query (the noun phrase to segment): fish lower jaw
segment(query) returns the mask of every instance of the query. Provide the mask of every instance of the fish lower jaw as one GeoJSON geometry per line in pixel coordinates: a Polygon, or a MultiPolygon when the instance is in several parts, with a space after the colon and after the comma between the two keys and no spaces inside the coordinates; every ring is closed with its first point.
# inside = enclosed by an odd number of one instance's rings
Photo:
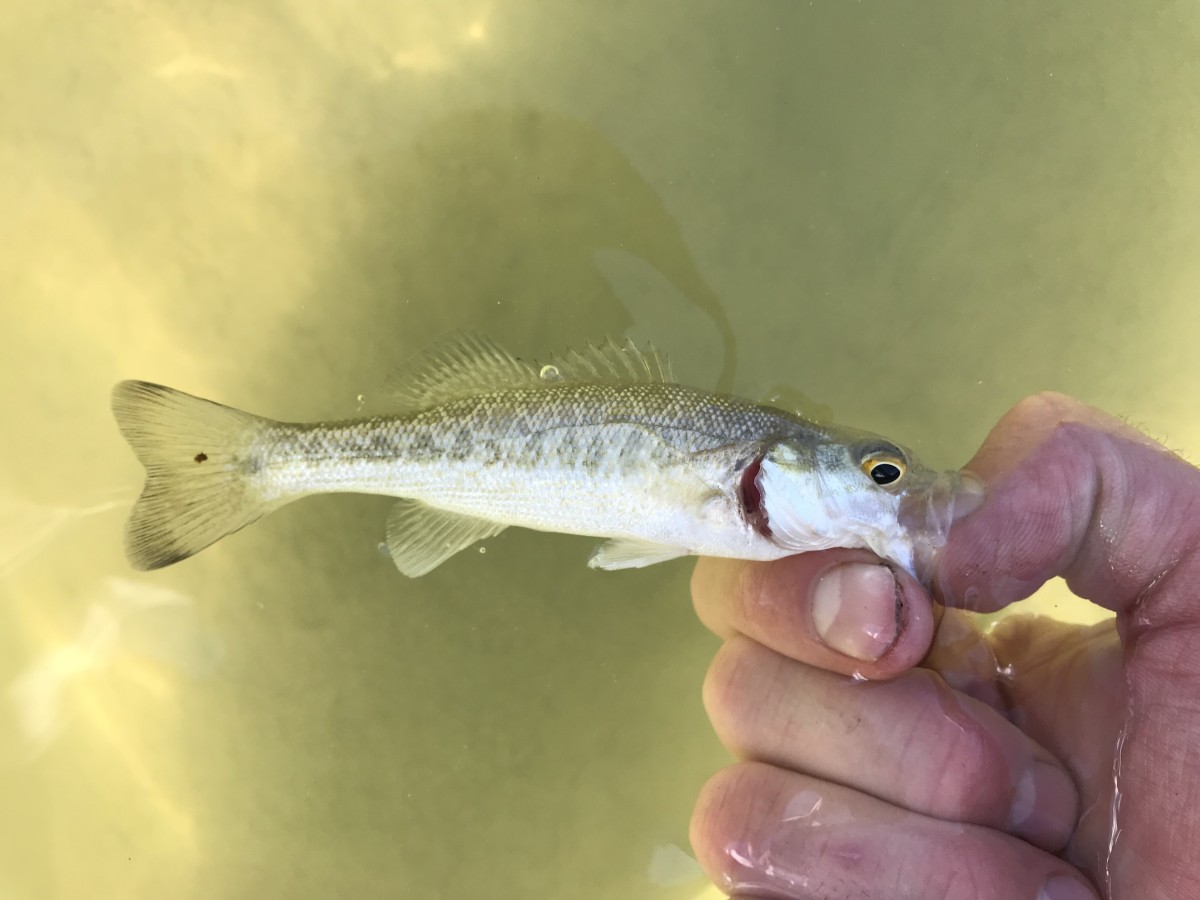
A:
{"type": "Polygon", "coordinates": [[[836,549],[865,550],[872,552],[887,562],[894,564],[913,574],[914,570],[913,548],[910,542],[879,534],[864,535],[855,533],[842,533],[835,535],[809,533],[805,534],[774,534],[771,541],[777,552],[775,556],[762,558],[775,558],[802,553],[836,549]]]}

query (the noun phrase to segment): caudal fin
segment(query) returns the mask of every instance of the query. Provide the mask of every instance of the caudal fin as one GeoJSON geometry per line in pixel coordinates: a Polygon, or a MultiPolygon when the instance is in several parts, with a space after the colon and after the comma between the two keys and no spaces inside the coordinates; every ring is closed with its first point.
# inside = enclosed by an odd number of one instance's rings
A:
{"type": "Polygon", "coordinates": [[[112,407],[119,428],[146,469],[146,486],[131,512],[124,547],[130,563],[139,570],[161,568],[188,557],[257,519],[275,505],[265,501],[253,478],[262,466],[254,451],[255,440],[271,421],[165,387],[141,381],[122,381],[113,388],[112,407]]]}

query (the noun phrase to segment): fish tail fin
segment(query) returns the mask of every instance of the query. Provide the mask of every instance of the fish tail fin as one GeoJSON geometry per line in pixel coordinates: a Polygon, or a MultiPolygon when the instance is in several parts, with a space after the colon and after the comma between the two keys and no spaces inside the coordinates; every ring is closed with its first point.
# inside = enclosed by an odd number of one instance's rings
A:
{"type": "Polygon", "coordinates": [[[264,497],[257,475],[263,465],[253,446],[263,431],[277,423],[159,385],[138,381],[122,381],[113,388],[112,408],[119,428],[146,469],[146,484],[130,515],[125,536],[125,552],[132,566],[143,571],[159,568],[187,558],[229,534],[247,525],[280,503],[264,497]]]}

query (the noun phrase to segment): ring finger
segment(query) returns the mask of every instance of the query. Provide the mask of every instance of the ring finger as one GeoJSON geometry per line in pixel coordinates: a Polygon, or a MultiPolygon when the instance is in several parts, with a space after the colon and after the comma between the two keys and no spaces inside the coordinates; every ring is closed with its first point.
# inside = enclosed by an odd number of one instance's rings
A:
{"type": "Polygon", "coordinates": [[[1048,898],[1094,899],[1095,895],[1076,870],[1057,857],[1006,834],[978,826],[952,823],[905,810],[838,785],[763,764],[745,762],[718,773],[703,789],[692,820],[691,843],[710,878],[733,896],[748,898],[859,898],[865,900],[1000,900],[1048,898]]]}

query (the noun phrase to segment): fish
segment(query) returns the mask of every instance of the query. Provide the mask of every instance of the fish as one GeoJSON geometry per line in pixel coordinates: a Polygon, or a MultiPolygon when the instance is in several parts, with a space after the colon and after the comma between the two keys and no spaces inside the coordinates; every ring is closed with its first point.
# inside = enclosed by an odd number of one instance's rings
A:
{"type": "Polygon", "coordinates": [[[604,538],[588,565],[608,570],[640,567],[692,554],[762,561],[833,547],[864,548],[924,581],[953,521],[980,503],[982,486],[968,474],[928,470],[903,446],[868,432],[809,421],[796,413],[676,383],[668,359],[653,348],[611,340],[564,353],[543,364],[520,359],[486,336],[459,331],[439,338],[404,364],[393,380],[392,414],[320,423],[285,422],[264,418],[147,381],[122,381],[113,388],[112,407],[117,425],[146,470],[145,488],[131,510],[124,547],[133,568],[150,571],[181,561],[292,501],[314,494],[349,492],[398,497],[386,521],[386,546],[399,571],[412,578],[426,574],[459,552],[512,526],[604,538]]]}

